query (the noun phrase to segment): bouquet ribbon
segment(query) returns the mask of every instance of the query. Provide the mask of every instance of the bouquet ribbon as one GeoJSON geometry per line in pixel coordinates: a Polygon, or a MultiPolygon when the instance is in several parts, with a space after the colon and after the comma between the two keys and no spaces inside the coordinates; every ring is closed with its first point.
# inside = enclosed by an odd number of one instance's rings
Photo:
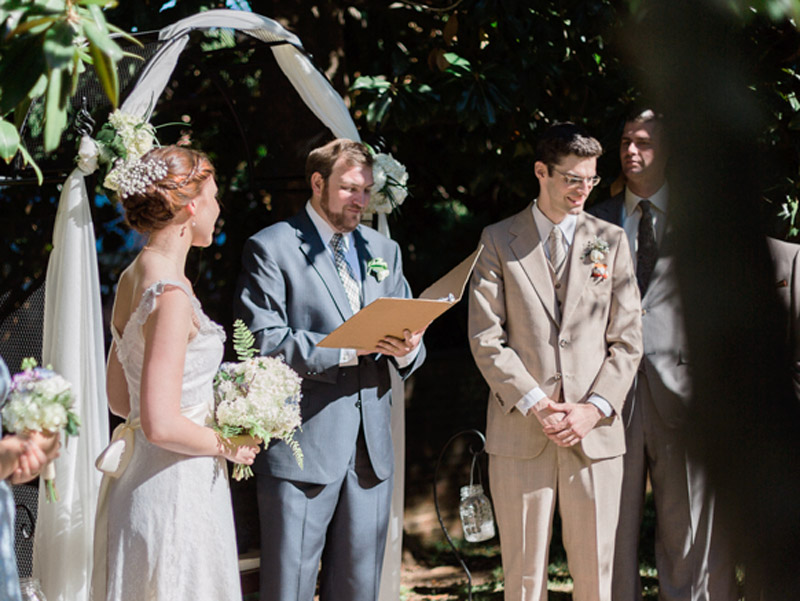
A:
{"type": "MultiPolygon", "coordinates": [[[[109,509],[108,494],[111,483],[123,473],[132,459],[135,443],[135,432],[142,427],[139,417],[116,426],[110,442],[97,458],[94,466],[104,474],[101,482],[96,511],[93,566],[91,582],[91,598],[98,599],[105,598],[107,582],[108,515],[109,509]]],[[[181,415],[200,425],[206,425],[213,415],[213,410],[210,404],[200,404],[181,408],[181,415]]]]}

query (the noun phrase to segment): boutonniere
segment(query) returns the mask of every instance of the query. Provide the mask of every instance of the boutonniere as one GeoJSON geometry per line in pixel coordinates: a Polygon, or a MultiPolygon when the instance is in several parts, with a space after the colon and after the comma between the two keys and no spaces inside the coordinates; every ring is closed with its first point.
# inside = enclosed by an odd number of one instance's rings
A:
{"type": "Polygon", "coordinates": [[[596,281],[601,281],[607,279],[609,275],[607,263],[605,261],[610,248],[609,244],[600,237],[595,236],[587,245],[583,257],[585,261],[587,259],[593,263],[592,268],[591,277],[596,281]]]}
{"type": "Polygon", "coordinates": [[[369,274],[376,278],[377,282],[381,282],[390,274],[388,265],[384,259],[379,257],[377,257],[370,260],[367,265],[368,274],[369,274]]]}

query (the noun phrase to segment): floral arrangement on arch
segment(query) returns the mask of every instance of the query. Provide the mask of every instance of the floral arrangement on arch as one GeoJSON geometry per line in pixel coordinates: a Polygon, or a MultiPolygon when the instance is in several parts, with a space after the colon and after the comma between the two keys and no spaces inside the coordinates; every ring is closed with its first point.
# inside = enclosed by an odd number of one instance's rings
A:
{"type": "Polygon", "coordinates": [[[86,174],[94,172],[100,164],[107,166],[108,170],[103,180],[103,187],[116,192],[122,197],[144,190],[149,183],[166,175],[166,165],[161,161],[141,162],[141,157],[153,148],[159,146],[155,128],[148,121],[117,108],[109,116],[108,120],[102,127],[94,139],[88,136],[83,137],[80,144],[77,160],[78,167],[86,174]]]}
{"type": "Polygon", "coordinates": [[[373,185],[369,203],[364,214],[388,214],[401,205],[408,194],[408,174],[404,165],[395,159],[391,154],[381,153],[374,153],[373,158],[373,185]]]}

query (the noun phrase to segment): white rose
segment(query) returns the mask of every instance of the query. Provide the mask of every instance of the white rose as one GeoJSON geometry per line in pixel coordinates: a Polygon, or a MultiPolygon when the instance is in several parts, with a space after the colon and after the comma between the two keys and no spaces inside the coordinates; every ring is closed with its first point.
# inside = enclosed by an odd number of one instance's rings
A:
{"type": "Polygon", "coordinates": [[[596,249],[593,249],[590,254],[590,257],[591,261],[596,262],[603,260],[605,254],[601,251],[596,249]]]}

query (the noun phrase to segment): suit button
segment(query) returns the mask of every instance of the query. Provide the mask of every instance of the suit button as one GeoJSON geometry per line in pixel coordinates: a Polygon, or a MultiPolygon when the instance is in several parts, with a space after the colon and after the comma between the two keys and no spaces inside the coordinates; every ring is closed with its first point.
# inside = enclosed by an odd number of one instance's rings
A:
{"type": "Polygon", "coordinates": [[[554,379],[557,381],[559,381],[562,377],[561,373],[557,373],[554,375],[554,379]]]}
{"type": "Polygon", "coordinates": [[[562,282],[558,282],[554,284],[556,289],[560,289],[562,284],[560,283],[562,282]]]}
{"type": "Polygon", "coordinates": [[[360,409],[362,405],[361,399],[355,402],[355,407],[360,409]]]}
{"type": "Polygon", "coordinates": [[[567,346],[568,342],[564,339],[561,339],[559,342],[559,346],[563,348],[567,346]]]}

